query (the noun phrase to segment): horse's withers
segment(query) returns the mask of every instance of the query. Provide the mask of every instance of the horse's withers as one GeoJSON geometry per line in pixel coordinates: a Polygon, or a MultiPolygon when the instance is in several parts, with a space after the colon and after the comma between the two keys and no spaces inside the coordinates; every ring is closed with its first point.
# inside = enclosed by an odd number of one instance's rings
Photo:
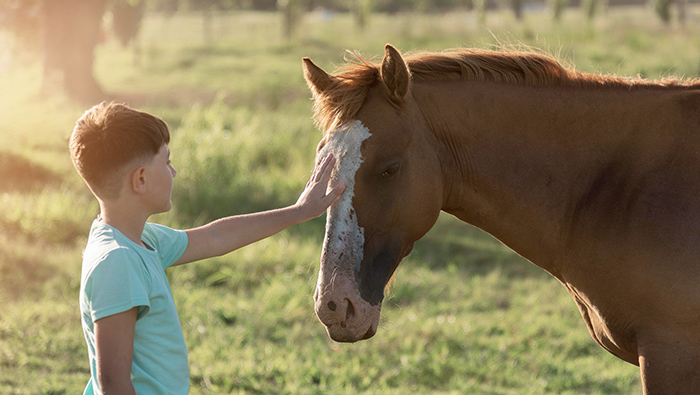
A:
{"type": "Polygon", "coordinates": [[[316,314],[322,323],[326,326],[329,336],[336,341],[354,341],[368,338],[375,335],[379,319],[381,304],[373,305],[362,299],[358,285],[358,275],[363,257],[364,239],[364,229],[360,227],[352,204],[355,184],[355,175],[362,162],[361,149],[362,142],[370,137],[371,133],[360,121],[354,121],[340,127],[329,135],[329,139],[317,152],[317,161],[332,152],[337,159],[337,165],[331,176],[331,186],[341,182],[347,185],[344,194],[329,210],[327,220],[325,237],[317,285],[314,297],[316,314]]]}

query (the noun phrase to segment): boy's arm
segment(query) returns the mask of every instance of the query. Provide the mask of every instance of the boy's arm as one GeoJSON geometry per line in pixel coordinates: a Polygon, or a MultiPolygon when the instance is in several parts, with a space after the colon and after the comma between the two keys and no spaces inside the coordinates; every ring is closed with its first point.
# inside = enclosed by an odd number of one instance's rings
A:
{"type": "Polygon", "coordinates": [[[343,184],[336,185],[330,192],[326,194],[331,171],[335,163],[335,159],[331,153],[319,163],[298,200],[294,205],[279,209],[249,214],[223,218],[197,228],[187,230],[188,246],[183,254],[174,265],[178,265],[225,254],[247,245],[275,234],[291,226],[319,216],[338,198],[345,188],[343,184]]]}
{"type": "Polygon", "coordinates": [[[97,380],[103,394],[136,394],[130,379],[133,355],[135,323],[137,318],[138,306],[127,311],[106,317],[95,321],[95,334],[97,375],[97,380]]]}

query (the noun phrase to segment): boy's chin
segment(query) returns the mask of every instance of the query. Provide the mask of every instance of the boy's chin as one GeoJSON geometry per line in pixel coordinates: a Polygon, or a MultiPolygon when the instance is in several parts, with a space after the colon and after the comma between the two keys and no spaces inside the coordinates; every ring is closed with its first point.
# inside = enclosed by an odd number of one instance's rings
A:
{"type": "Polygon", "coordinates": [[[152,214],[160,214],[165,213],[171,210],[172,208],[172,202],[168,202],[168,204],[164,206],[152,214]]]}

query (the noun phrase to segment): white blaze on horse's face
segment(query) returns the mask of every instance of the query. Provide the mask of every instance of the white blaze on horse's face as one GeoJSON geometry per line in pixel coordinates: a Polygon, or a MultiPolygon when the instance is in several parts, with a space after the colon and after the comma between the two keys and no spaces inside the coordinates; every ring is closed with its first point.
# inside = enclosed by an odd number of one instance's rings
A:
{"type": "Polygon", "coordinates": [[[370,131],[359,121],[352,121],[339,127],[329,135],[329,139],[317,154],[317,161],[332,152],[337,160],[329,185],[335,185],[342,181],[346,186],[345,191],[336,203],[329,209],[321,263],[315,295],[315,309],[319,318],[325,325],[331,338],[340,341],[353,341],[372,336],[376,331],[381,305],[372,306],[361,298],[357,282],[357,277],[363,257],[364,243],[364,231],[358,224],[356,215],[352,204],[355,184],[355,176],[362,163],[361,147],[363,142],[371,136],[370,131]]]}
{"type": "MultiPolygon", "coordinates": [[[[346,189],[332,209],[334,213],[334,222],[327,221],[326,232],[333,228],[336,234],[334,240],[328,240],[328,252],[342,254],[348,250],[352,250],[355,260],[354,271],[346,274],[354,276],[355,272],[359,272],[359,267],[362,257],[364,242],[364,230],[358,226],[357,219],[352,204],[352,199],[354,195],[355,175],[362,162],[361,149],[362,142],[371,136],[371,132],[359,121],[354,121],[342,126],[332,133],[331,138],[317,155],[320,159],[331,153],[337,158],[337,165],[329,185],[335,185],[340,182],[345,183],[346,189]]],[[[338,257],[334,255],[334,262],[338,257]]]]}

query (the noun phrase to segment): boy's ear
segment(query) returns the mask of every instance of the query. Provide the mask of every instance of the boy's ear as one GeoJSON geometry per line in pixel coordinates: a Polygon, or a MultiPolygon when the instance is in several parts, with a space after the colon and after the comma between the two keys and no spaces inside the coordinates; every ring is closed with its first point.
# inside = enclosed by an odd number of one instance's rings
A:
{"type": "Polygon", "coordinates": [[[146,178],[145,174],[146,170],[145,167],[141,166],[132,171],[129,182],[132,189],[135,193],[140,194],[145,193],[146,189],[146,178]]]}

